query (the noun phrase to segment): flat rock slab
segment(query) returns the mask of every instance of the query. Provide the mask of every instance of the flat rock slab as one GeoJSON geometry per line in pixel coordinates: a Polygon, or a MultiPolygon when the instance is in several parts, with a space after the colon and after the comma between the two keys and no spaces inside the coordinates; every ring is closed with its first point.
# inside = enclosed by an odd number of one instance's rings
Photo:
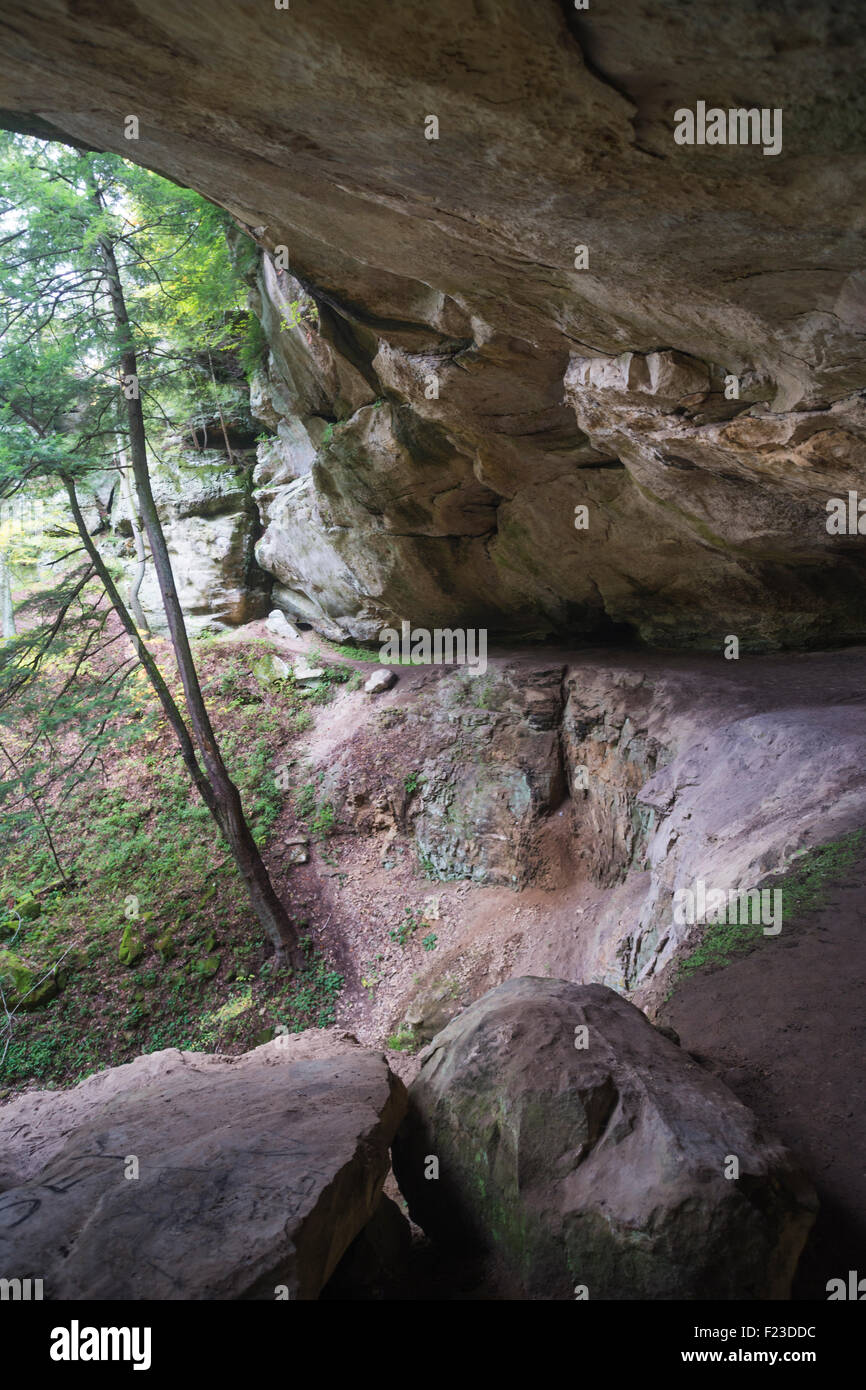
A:
{"type": "Polygon", "coordinates": [[[166,1300],[273,1298],[315,1299],[347,1249],[375,1211],[389,1165],[389,1144],[406,1107],[406,1090],[381,1056],[332,1031],[283,1036],[236,1058],[165,1050],[95,1075],[69,1091],[28,1093],[3,1108],[0,1147],[0,1277],[42,1277],[46,1299],[166,1300]]]}
{"type": "Polygon", "coordinates": [[[325,672],[324,667],[311,667],[305,661],[300,661],[295,665],[293,673],[296,682],[303,682],[317,680],[324,676],[325,672]]]}
{"type": "Polygon", "coordinates": [[[655,1029],[640,1011],[606,986],[519,977],[489,992],[448,1025],[421,1055],[422,1067],[409,1092],[409,1111],[394,1146],[394,1170],[413,1219],[432,1237],[488,1254],[505,1296],[535,1299],[779,1299],[789,1297],[791,1281],[817,1207],[813,1190],[782,1145],[761,1132],[755,1116],[722,1084],[655,1029]]]}

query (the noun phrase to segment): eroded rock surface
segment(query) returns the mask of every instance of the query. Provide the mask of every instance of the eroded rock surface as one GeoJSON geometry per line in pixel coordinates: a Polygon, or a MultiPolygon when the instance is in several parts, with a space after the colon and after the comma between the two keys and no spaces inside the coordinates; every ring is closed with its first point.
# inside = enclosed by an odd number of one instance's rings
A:
{"type": "Polygon", "coordinates": [[[0,1276],[41,1278],[50,1299],[273,1299],[280,1284],[290,1299],[315,1299],[348,1248],[375,1211],[389,1164],[388,1147],[406,1106],[405,1090],[381,1056],[336,1033],[315,1031],[282,1037],[236,1058],[166,1050],[99,1073],[69,1091],[28,1093],[4,1107],[0,1170],[0,1276]]]}
{"type": "MultiPolygon", "coordinates": [[[[255,544],[261,526],[252,493],[253,458],[249,449],[232,449],[230,458],[225,446],[194,449],[189,439],[168,436],[151,468],[153,490],[188,630],[195,635],[207,628],[235,627],[267,613],[271,580],[255,561],[255,544]]],[[[139,596],[146,618],[155,631],[165,630],[166,623],[158,581],[149,554],[139,596]]],[[[110,520],[121,536],[131,536],[129,495],[122,489],[117,490],[110,520]]],[[[136,572],[135,546],[128,539],[121,554],[130,580],[136,572]]],[[[198,436],[202,444],[207,435],[202,428],[198,436]]]]}
{"type": "Polygon", "coordinates": [[[762,1132],[755,1117],[719,1082],[657,1031],[635,1007],[603,986],[521,977],[486,994],[445,1028],[422,1054],[422,1069],[409,1090],[409,1111],[394,1146],[395,1171],[413,1218],[433,1237],[489,1252],[506,1293],[529,1299],[603,1299],[785,1299],[817,1207],[813,1191],[783,1146],[762,1132]],[[438,1161],[438,1177],[431,1176],[431,1158],[438,1161]]]}
{"type": "Polygon", "coordinates": [[[731,632],[752,649],[863,638],[866,589],[863,535],[828,535],[826,500],[865,485],[866,281],[857,215],[866,182],[862,88],[866,17],[858,0],[792,11],[731,0],[721,18],[713,0],[578,11],[564,2],[359,4],[333,0],[287,10],[226,8],[215,25],[206,0],[153,0],[130,20],[129,7],[23,3],[0,21],[0,102],[7,124],[113,149],[196,187],[231,211],[263,249],[254,297],[272,348],[252,402],[271,438],[260,447],[255,488],[264,526],[257,559],[279,581],[274,601],[330,636],[364,638],[399,621],[462,624],[517,634],[585,634],[623,624],[654,644],[712,646],[731,632]],[[783,149],[676,144],[674,112],[702,100],[726,109],[742,107],[782,110],[783,149]],[[127,113],[140,118],[140,139],[123,138],[127,113]],[[424,138],[429,114],[439,119],[438,140],[424,138]],[[276,267],[275,248],[288,248],[289,270],[276,267]]]}
{"type": "Polygon", "coordinates": [[[406,688],[405,702],[386,705],[375,715],[371,726],[348,739],[330,759],[321,786],[336,805],[340,822],[357,831],[383,830],[393,836],[399,831],[411,834],[418,858],[431,880],[471,879],[479,883],[521,886],[533,875],[535,838],[546,815],[564,800],[566,787],[558,730],[563,705],[562,666],[553,664],[522,672],[499,668],[482,675],[461,667],[444,674],[435,671],[421,687],[406,688]]]}

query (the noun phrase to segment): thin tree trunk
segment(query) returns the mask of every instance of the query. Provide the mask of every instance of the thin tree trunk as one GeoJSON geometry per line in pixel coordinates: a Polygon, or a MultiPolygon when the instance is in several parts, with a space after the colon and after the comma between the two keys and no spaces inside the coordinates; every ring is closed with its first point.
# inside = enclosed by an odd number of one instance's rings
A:
{"type": "MultiPolygon", "coordinates": [[[[140,398],[137,390],[125,396],[130,436],[130,452],[141,518],[147,534],[194,737],[216,801],[218,819],[246,887],[257,918],[273,942],[278,960],[290,959],[294,965],[302,965],[302,954],[294,926],[275,890],[244,815],[240,794],[227,773],[204,702],[177,593],[168,549],[152,492],[147,461],[146,438],[140,398]]],[[[100,235],[99,245],[108,282],[121,356],[121,369],[125,383],[138,382],[137,363],[119,270],[110,240],[100,235]]],[[[93,193],[100,210],[99,194],[93,193]]]]}
{"type": "Polygon", "coordinates": [[[193,782],[221,830],[223,829],[213,791],[197,760],[195,748],[182,716],[151,653],[141,640],[133,618],[127,609],[89,533],[79,505],[73,480],[67,476],[63,476],[74,520],[84,547],[114,609],[133,643],[140,661],[148,676],[179,743],[182,757],[193,782]]]}
{"type": "Polygon", "coordinates": [[[234,463],[233,455],[229,441],[226,425],[219,396],[210,350],[208,350],[208,356],[210,371],[219,418],[226,450],[230,465],[234,463]]]}
{"type": "Polygon", "coordinates": [[[132,497],[126,465],[125,451],[119,449],[120,460],[118,467],[121,481],[120,486],[122,499],[127,503],[137,559],[137,567],[129,591],[129,605],[138,628],[146,636],[150,636],[150,628],[140,602],[139,594],[146,570],[146,556],[144,540],[132,497]]]}
{"type": "Polygon", "coordinates": [[[60,874],[63,886],[68,887],[69,883],[56,849],[47,820],[43,814],[37,798],[33,792],[28,788],[25,778],[13,757],[7,749],[4,743],[0,739],[0,749],[15,773],[21,780],[21,785],[25,795],[32,805],[46,837],[53,859],[60,874]]]}
{"type": "Polygon", "coordinates": [[[14,638],[17,634],[14,616],[14,608],[11,589],[11,580],[5,554],[0,551],[0,614],[2,614],[2,636],[4,640],[14,638]]]}

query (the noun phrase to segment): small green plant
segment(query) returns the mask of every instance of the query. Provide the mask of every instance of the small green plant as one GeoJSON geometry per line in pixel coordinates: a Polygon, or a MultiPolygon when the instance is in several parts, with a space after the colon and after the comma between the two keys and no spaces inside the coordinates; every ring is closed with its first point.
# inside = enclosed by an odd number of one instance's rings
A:
{"type": "Polygon", "coordinates": [[[494,681],[489,678],[479,685],[475,704],[479,708],[489,708],[491,701],[491,695],[494,688],[494,681]]]}
{"type": "Polygon", "coordinates": [[[324,839],[332,834],[336,823],[335,812],[330,802],[323,802],[318,808],[314,817],[310,823],[310,828],[314,836],[319,839],[324,839]]]}
{"type": "Polygon", "coordinates": [[[407,945],[410,938],[421,926],[425,925],[423,918],[415,914],[408,906],[404,911],[403,921],[390,929],[389,936],[403,948],[407,945]]]}
{"type": "Polygon", "coordinates": [[[319,324],[319,313],[318,308],[312,300],[303,304],[299,298],[290,302],[288,309],[283,309],[281,315],[281,321],[283,329],[289,329],[294,327],[311,326],[318,330],[319,324]]]}
{"type": "Polygon", "coordinates": [[[431,880],[437,880],[439,876],[434,864],[430,856],[423,854],[419,854],[418,859],[421,870],[424,876],[431,880]]]}
{"type": "Polygon", "coordinates": [[[381,981],[381,976],[377,962],[381,961],[384,957],[380,952],[376,957],[368,961],[362,968],[361,982],[362,988],[366,989],[372,1001],[376,988],[381,981]]]}
{"type": "Polygon", "coordinates": [[[422,946],[425,951],[432,951],[436,949],[438,940],[437,935],[431,932],[424,936],[422,940],[422,946]]]}
{"type": "Polygon", "coordinates": [[[415,793],[422,784],[424,780],[423,776],[417,772],[412,772],[404,779],[404,786],[407,793],[411,795],[415,793]]]}
{"type": "Polygon", "coordinates": [[[295,793],[295,809],[299,818],[308,819],[314,812],[316,805],[316,789],[312,783],[307,783],[295,793]]]}
{"type": "Polygon", "coordinates": [[[385,1045],[387,1049],[394,1051],[414,1052],[418,1046],[418,1041],[414,1028],[410,1025],[405,1023],[400,1025],[396,1032],[388,1036],[385,1045]]]}

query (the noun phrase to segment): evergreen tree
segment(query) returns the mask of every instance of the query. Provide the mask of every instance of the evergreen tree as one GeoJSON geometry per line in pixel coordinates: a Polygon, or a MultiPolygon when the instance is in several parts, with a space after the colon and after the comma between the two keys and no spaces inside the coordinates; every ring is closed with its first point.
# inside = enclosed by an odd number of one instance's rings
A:
{"type": "MultiPolygon", "coordinates": [[[[239,302],[217,311],[221,278],[236,287],[217,214],[182,189],[157,190],[155,178],[111,155],[85,154],[7,133],[0,138],[0,238],[9,250],[0,274],[4,346],[0,362],[0,497],[62,485],[82,548],[133,645],[175,734],[189,775],[227,841],[259,921],[273,942],[278,958],[300,963],[296,933],[274,889],[246,819],[239,794],[226,769],[203,697],[178,598],[166,541],[152,493],[148,457],[148,424],[165,415],[165,402],[186,404],[200,388],[203,372],[189,366],[196,320],[211,329],[206,349],[218,349],[237,336],[239,302]],[[186,705],[185,717],[178,708],[89,531],[81,503],[108,468],[126,470],[125,454],[156,573],[186,705]]],[[[221,410],[211,354],[208,376],[221,410]]]]}

